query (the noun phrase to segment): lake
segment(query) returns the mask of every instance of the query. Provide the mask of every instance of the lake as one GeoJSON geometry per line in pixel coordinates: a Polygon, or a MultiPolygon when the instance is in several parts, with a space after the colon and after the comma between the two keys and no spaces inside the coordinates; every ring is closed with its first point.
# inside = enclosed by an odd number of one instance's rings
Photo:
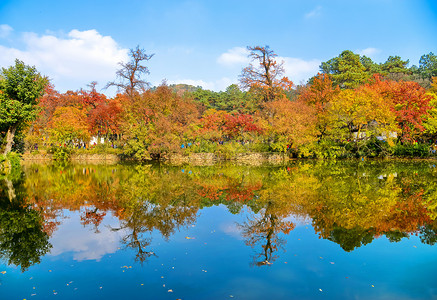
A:
{"type": "Polygon", "coordinates": [[[170,166],[162,164],[73,165],[27,164],[0,183],[0,299],[304,299],[437,299],[437,169],[434,161],[295,161],[285,165],[253,167],[222,164],[211,166],[170,166]]]}

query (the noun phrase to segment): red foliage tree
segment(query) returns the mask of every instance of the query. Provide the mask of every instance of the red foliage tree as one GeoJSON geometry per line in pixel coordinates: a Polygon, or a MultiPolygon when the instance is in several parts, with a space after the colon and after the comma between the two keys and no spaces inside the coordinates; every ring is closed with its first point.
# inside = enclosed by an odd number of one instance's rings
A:
{"type": "Polygon", "coordinates": [[[416,82],[383,80],[379,76],[375,76],[372,83],[365,86],[374,89],[381,93],[387,101],[387,105],[391,105],[392,110],[396,116],[396,120],[400,129],[398,139],[405,142],[406,141],[410,142],[417,138],[418,135],[425,130],[423,122],[428,112],[431,96],[426,94],[426,90],[417,83],[416,82]]]}

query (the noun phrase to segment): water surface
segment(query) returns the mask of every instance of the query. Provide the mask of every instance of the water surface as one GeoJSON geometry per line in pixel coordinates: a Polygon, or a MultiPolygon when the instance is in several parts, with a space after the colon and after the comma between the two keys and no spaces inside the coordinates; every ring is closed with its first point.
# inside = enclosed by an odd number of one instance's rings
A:
{"type": "Polygon", "coordinates": [[[295,162],[284,166],[256,167],[221,165],[210,167],[150,165],[76,165],[60,166],[35,164],[24,167],[22,174],[13,174],[0,183],[0,299],[309,299],[437,299],[437,249],[434,245],[437,240],[437,200],[436,169],[433,162],[295,162]]]}

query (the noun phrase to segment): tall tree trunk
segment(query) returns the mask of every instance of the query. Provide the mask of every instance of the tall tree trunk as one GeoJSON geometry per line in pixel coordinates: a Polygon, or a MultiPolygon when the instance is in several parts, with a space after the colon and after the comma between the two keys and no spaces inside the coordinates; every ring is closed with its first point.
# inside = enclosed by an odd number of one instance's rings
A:
{"type": "Polygon", "coordinates": [[[15,125],[10,126],[8,129],[6,139],[6,146],[3,154],[6,155],[11,151],[12,147],[12,145],[15,134],[17,127],[16,123],[15,125]]]}

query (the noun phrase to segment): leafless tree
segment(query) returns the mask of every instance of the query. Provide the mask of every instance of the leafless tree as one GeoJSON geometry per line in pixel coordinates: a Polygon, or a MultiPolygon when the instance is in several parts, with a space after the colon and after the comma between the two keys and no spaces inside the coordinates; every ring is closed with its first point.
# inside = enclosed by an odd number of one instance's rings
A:
{"type": "Polygon", "coordinates": [[[117,87],[118,91],[125,92],[128,96],[133,97],[136,93],[143,92],[151,85],[141,77],[150,74],[148,67],[141,65],[151,59],[155,54],[146,54],[145,50],[138,46],[134,49],[130,49],[129,55],[130,61],[126,63],[122,62],[118,63],[121,67],[116,73],[117,80],[108,83],[105,87],[106,88],[113,86],[117,87]]]}
{"type": "Polygon", "coordinates": [[[279,85],[281,80],[280,77],[284,74],[283,61],[278,63],[276,60],[277,54],[267,46],[263,47],[259,46],[247,47],[250,52],[249,55],[251,62],[248,67],[244,68],[240,77],[240,84],[243,89],[255,89],[261,92],[265,102],[274,100],[276,94],[276,90],[279,85]]]}

